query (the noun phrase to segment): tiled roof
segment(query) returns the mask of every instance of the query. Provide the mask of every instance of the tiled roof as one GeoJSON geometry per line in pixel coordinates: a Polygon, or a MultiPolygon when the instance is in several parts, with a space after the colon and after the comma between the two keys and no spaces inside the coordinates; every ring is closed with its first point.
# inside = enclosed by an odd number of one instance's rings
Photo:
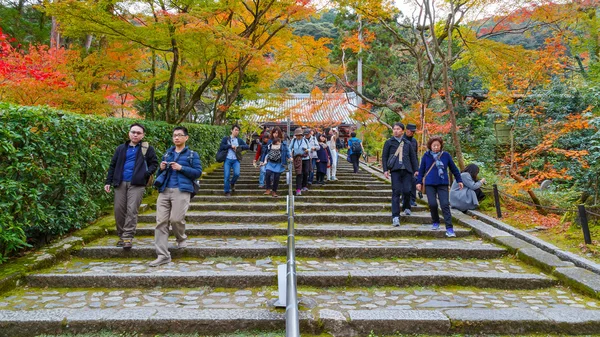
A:
{"type": "Polygon", "coordinates": [[[290,115],[293,122],[300,125],[321,124],[335,125],[342,124],[356,124],[356,121],[350,117],[357,109],[358,101],[355,93],[328,93],[315,95],[291,93],[292,94],[275,94],[265,95],[256,100],[248,101],[242,104],[242,108],[250,112],[246,115],[248,120],[255,123],[276,122],[285,122],[290,115]]]}

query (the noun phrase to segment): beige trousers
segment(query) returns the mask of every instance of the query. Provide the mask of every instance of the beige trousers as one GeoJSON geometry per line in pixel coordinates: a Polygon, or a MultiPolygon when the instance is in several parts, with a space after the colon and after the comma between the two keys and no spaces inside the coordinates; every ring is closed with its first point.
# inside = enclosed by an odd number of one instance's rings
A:
{"type": "Polygon", "coordinates": [[[157,211],[156,215],[157,221],[157,225],[155,229],[155,245],[158,258],[171,258],[168,249],[169,225],[170,225],[178,243],[187,239],[185,232],[185,216],[190,204],[190,193],[181,191],[177,188],[166,188],[163,192],[159,194],[157,202],[157,211]]]}
{"type": "Polygon", "coordinates": [[[114,202],[114,212],[116,223],[117,235],[122,239],[133,239],[137,226],[138,212],[143,196],[145,190],[145,186],[132,186],[130,182],[122,182],[119,186],[114,189],[115,193],[114,202]]]}

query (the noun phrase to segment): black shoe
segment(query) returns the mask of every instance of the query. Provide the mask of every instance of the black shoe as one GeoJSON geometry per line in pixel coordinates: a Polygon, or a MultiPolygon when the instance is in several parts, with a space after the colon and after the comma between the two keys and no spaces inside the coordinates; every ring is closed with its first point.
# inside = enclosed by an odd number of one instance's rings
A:
{"type": "Polygon", "coordinates": [[[419,199],[423,199],[423,195],[421,191],[419,191],[418,194],[419,199]]]}
{"type": "Polygon", "coordinates": [[[418,206],[416,202],[415,201],[411,201],[410,203],[411,207],[417,207],[418,206]]]}
{"type": "Polygon", "coordinates": [[[235,192],[235,184],[231,184],[231,191],[234,192],[235,192]]]}

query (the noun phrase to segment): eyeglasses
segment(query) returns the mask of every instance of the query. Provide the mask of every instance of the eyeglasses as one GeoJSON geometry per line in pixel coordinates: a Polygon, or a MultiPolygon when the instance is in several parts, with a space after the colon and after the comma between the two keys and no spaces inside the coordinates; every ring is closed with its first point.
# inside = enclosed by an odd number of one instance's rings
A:
{"type": "Polygon", "coordinates": [[[130,131],[131,134],[136,135],[142,135],[143,133],[144,132],[134,131],[130,131]]]}
{"type": "Polygon", "coordinates": [[[187,137],[186,136],[188,135],[182,134],[173,134],[173,138],[187,137]]]}

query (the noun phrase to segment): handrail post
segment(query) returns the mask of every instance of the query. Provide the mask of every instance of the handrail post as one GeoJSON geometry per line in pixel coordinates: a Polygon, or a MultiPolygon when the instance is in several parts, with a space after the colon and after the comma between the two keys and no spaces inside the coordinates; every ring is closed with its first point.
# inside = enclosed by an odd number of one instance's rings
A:
{"type": "Polygon", "coordinates": [[[297,281],[296,274],[295,251],[295,244],[294,221],[295,209],[294,202],[295,198],[293,194],[292,181],[293,161],[288,164],[289,179],[288,184],[287,208],[286,212],[288,216],[287,260],[286,263],[286,337],[300,337],[299,326],[299,318],[297,294],[297,281]]]}

